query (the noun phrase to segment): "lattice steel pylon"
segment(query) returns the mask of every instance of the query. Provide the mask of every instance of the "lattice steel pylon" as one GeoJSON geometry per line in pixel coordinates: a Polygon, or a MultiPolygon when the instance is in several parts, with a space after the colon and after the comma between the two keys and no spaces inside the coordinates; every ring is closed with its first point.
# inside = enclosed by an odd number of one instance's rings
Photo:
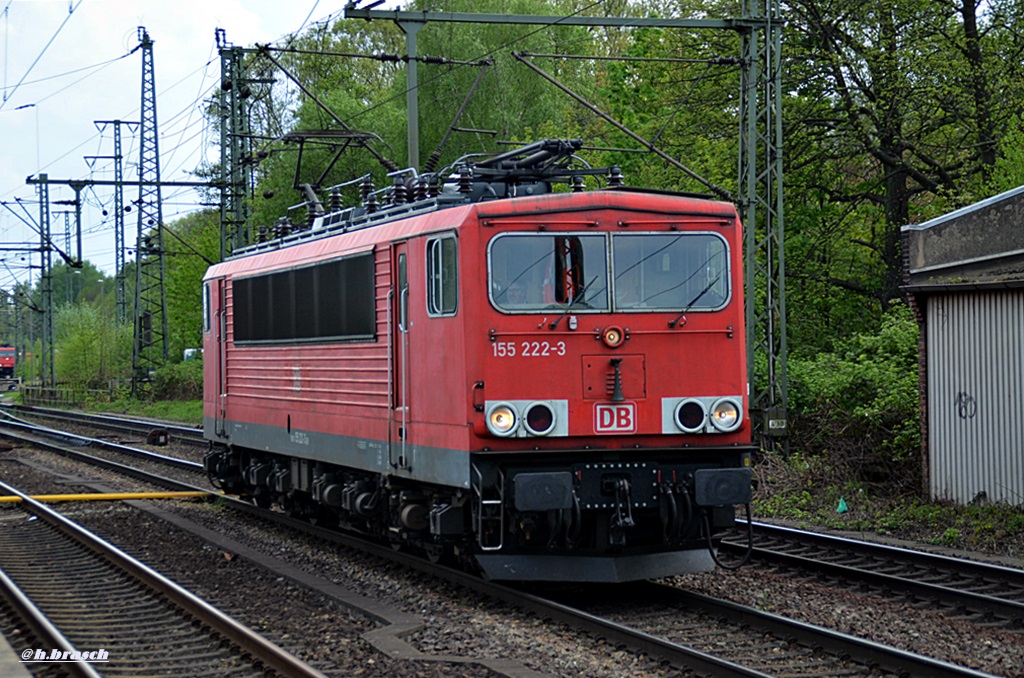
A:
{"type": "Polygon", "coordinates": [[[39,176],[38,190],[40,210],[40,220],[39,224],[41,263],[40,288],[43,314],[41,346],[41,379],[44,386],[56,386],[53,343],[54,337],[52,286],[52,253],[50,207],[48,177],[42,172],[39,176]]]}
{"type": "Polygon", "coordinates": [[[247,228],[248,206],[246,199],[250,183],[246,168],[252,166],[248,161],[251,141],[247,103],[249,94],[248,83],[243,77],[243,56],[255,50],[236,47],[227,42],[225,32],[218,28],[215,33],[221,64],[221,86],[218,98],[220,126],[221,176],[221,260],[226,258],[235,249],[251,243],[247,228]]]}
{"type": "Polygon", "coordinates": [[[763,447],[788,447],[788,398],[784,244],[781,88],[781,23],[778,0],[744,0],[743,17],[757,28],[742,33],[743,70],[741,88],[741,118],[745,127],[740,136],[739,177],[743,199],[740,207],[746,231],[746,311],[748,364],[750,387],[750,410],[763,447]]]}
{"type": "MultiPolygon", "coordinates": [[[[788,447],[788,396],[784,249],[781,57],[782,25],[778,0],[743,0],[742,17],[729,19],[637,18],[619,17],[503,15],[442,12],[389,11],[357,8],[358,0],[345,6],[346,19],[395,21],[407,34],[410,62],[415,58],[415,41],[408,41],[412,26],[429,22],[626,27],[652,27],[672,29],[707,29],[739,32],[742,42],[738,203],[746,234],[746,318],[750,407],[755,437],[763,447],[788,447]]],[[[411,126],[419,125],[412,104],[407,122],[411,126]]],[[[410,101],[415,100],[416,88],[409,84],[410,101]]],[[[410,145],[419,133],[409,133],[410,145]]],[[[409,158],[419,152],[410,149],[409,158]]]]}
{"type": "Polygon", "coordinates": [[[96,126],[102,135],[107,125],[113,125],[114,156],[90,156],[86,159],[104,157],[114,161],[114,198],[115,246],[115,272],[116,315],[118,323],[125,323],[128,318],[127,288],[126,284],[127,272],[125,266],[126,260],[124,199],[123,194],[123,161],[121,125],[127,125],[132,134],[137,130],[139,123],[119,120],[94,121],[96,126]]]}
{"type": "Polygon", "coordinates": [[[142,74],[139,134],[139,197],[137,202],[136,283],[135,295],[133,367],[133,392],[144,390],[150,381],[153,370],[166,362],[168,355],[168,339],[162,211],[155,84],[153,61],[153,43],[144,27],[138,27],[142,57],[142,74]]]}

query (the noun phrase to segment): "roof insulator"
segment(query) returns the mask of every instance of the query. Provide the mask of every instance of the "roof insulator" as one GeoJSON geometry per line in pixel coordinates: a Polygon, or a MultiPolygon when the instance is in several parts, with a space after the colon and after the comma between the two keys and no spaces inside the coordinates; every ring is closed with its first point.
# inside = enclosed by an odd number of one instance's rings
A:
{"type": "Polygon", "coordinates": [[[472,170],[468,165],[463,164],[459,166],[459,192],[466,194],[470,193],[472,189],[472,170]]]}
{"type": "Polygon", "coordinates": [[[363,182],[360,185],[360,200],[366,205],[373,195],[374,189],[373,181],[371,176],[367,175],[363,182]]]}
{"type": "Polygon", "coordinates": [[[408,192],[403,177],[395,177],[393,186],[392,197],[392,202],[397,205],[408,203],[408,192]]]}
{"type": "Polygon", "coordinates": [[[610,187],[620,187],[624,186],[624,177],[621,172],[621,168],[614,164],[609,170],[608,179],[610,187]]]}
{"type": "Polygon", "coordinates": [[[429,196],[429,188],[427,179],[423,175],[417,178],[415,186],[415,200],[419,201],[426,200],[429,196]]]}

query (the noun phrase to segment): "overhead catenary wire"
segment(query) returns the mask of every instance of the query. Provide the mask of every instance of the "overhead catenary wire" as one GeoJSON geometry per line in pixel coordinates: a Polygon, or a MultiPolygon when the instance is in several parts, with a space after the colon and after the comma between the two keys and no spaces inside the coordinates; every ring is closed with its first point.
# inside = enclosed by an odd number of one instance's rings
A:
{"type": "MultiPolygon", "coordinates": [[[[181,110],[167,120],[172,120],[178,116],[184,114],[191,115],[218,82],[216,76],[208,76],[212,82],[209,86],[201,87],[201,93],[181,110]]],[[[128,52],[116,58],[34,81],[26,81],[25,85],[31,82],[40,82],[61,77],[85,70],[95,69],[99,70],[130,55],[133,52],[128,52]]],[[[96,135],[81,144],[77,145],[67,152],[46,162],[37,163],[36,172],[41,172],[73,154],[96,135]]],[[[198,71],[209,68],[212,62],[210,60],[169,87],[161,88],[159,95],[164,95],[179,84],[192,76],[198,71]]],[[[95,73],[90,72],[83,78],[44,97],[40,101],[51,98],[86,79],[95,73]]],[[[299,30],[306,26],[320,2],[314,2],[303,23],[299,30]]],[[[286,39],[290,42],[295,38],[297,31],[284,34],[272,42],[276,43],[286,39]]],[[[4,193],[0,193],[0,196],[8,196],[22,189],[24,187],[20,185],[4,193]]],[[[137,107],[122,117],[129,117],[139,111],[137,107]]],[[[338,13],[332,13],[327,17],[333,17],[338,13]]],[[[83,0],[78,0],[76,7],[83,0]]],[[[161,134],[162,140],[165,134],[161,134]]]]}
{"type": "MultiPolygon", "coordinates": [[[[500,52],[510,48],[514,45],[534,35],[559,25],[562,22],[582,14],[604,3],[606,0],[597,0],[549,23],[539,26],[470,60],[468,63],[479,63],[500,52]]],[[[354,120],[369,114],[378,108],[405,97],[412,91],[409,87],[401,92],[378,102],[372,106],[367,107],[358,113],[350,116],[349,121],[354,120]]],[[[432,83],[438,79],[447,76],[447,73],[441,73],[424,79],[418,82],[417,87],[421,88],[432,83]]]]}
{"type": "MultiPolygon", "coordinates": [[[[417,84],[416,88],[421,88],[440,79],[447,76],[455,67],[480,66],[496,53],[503,51],[532,36],[558,25],[562,22],[586,12],[604,3],[606,0],[597,0],[562,17],[542,25],[500,45],[471,60],[460,62],[447,62],[451,67],[447,71],[422,80],[417,84]]],[[[352,122],[394,101],[406,97],[413,89],[407,87],[405,90],[390,97],[386,97],[372,106],[368,106],[358,113],[351,115],[344,121],[337,117],[333,112],[327,111],[341,126],[347,126],[352,122]]],[[[261,46],[261,54],[284,70],[280,63],[270,56],[269,51],[290,51],[291,40],[286,48],[273,48],[269,45],[261,46]]],[[[389,56],[359,54],[337,53],[338,56],[355,56],[363,58],[375,58],[379,60],[395,60],[389,56]]],[[[293,79],[296,85],[303,90],[303,84],[293,79]]],[[[375,151],[367,146],[371,153],[377,155],[375,151]]],[[[405,56],[402,60],[409,60],[405,56]]]]}
{"type": "MultiPolygon", "coordinates": [[[[167,149],[164,153],[176,169],[185,167],[189,159],[195,156],[196,151],[181,159],[180,154],[188,144],[209,131],[208,123],[203,125],[202,130],[197,131],[195,126],[203,123],[194,123],[196,107],[217,83],[210,84],[204,80],[204,85],[199,87],[201,95],[194,98],[190,104],[177,113],[183,117],[182,125],[174,128],[173,136],[169,136],[167,132],[161,129],[161,141],[164,141],[167,149]]],[[[492,50],[487,54],[492,54],[536,33],[557,25],[559,21],[554,19],[549,23],[492,50]]],[[[292,44],[299,34],[309,23],[309,18],[314,14],[319,3],[315,1],[300,29],[288,36],[288,44],[292,44]]],[[[601,0],[567,16],[572,16],[603,4],[601,0]]],[[[350,117],[349,120],[355,120],[369,112],[372,107],[350,117]]],[[[451,62],[447,65],[464,66],[475,62],[451,62]]],[[[212,62],[208,60],[201,68],[209,69],[212,62]]],[[[444,77],[450,72],[449,68],[445,73],[440,73],[434,77],[444,77]]],[[[434,78],[421,81],[421,86],[430,83],[434,78]]],[[[246,62],[246,68],[249,69],[256,60],[246,62]]],[[[161,89],[162,94],[171,88],[161,89]]],[[[173,116],[168,120],[175,120],[177,116],[173,116]]],[[[273,109],[272,114],[278,112],[273,109]]],[[[66,157],[69,153],[60,158],[66,157]]]]}
{"type": "MultiPolygon", "coordinates": [[[[120,56],[104,61],[48,76],[29,81],[22,83],[24,85],[34,85],[66,77],[86,71],[96,70],[100,70],[117,62],[131,56],[131,52],[126,52],[120,56]]],[[[48,96],[38,100],[40,102],[60,93],[65,89],[79,83],[82,79],[73,82],[63,88],[48,96]]],[[[7,87],[2,88],[6,91],[7,87]]],[[[91,76],[91,73],[85,77],[91,76]]]]}
{"type": "Polygon", "coordinates": [[[19,81],[10,92],[5,91],[0,106],[0,110],[2,110],[11,97],[18,89],[42,58],[43,56],[66,25],[71,17],[84,0],[78,0],[77,4],[70,5],[68,14],[50,39],[42,49],[19,81]]]}

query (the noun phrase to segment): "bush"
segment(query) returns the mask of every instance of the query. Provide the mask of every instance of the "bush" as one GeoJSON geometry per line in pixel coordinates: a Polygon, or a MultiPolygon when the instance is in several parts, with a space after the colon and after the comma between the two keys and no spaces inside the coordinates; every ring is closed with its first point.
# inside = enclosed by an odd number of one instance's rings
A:
{"type": "Polygon", "coordinates": [[[793,421],[793,446],[806,455],[822,455],[844,476],[853,480],[895,482],[897,489],[917,491],[923,486],[918,462],[920,454],[920,427],[917,358],[918,326],[909,308],[901,304],[886,314],[877,334],[859,334],[850,339],[836,353],[823,353],[807,360],[791,359],[789,363],[790,399],[793,421]]]}
{"type": "Polygon", "coordinates": [[[157,370],[153,380],[153,388],[151,396],[153,400],[201,400],[203,396],[203,363],[201,359],[193,359],[179,363],[163,366],[157,370]]]}
{"type": "Polygon", "coordinates": [[[129,324],[119,324],[106,317],[97,309],[88,305],[65,305],[58,308],[55,315],[55,371],[60,381],[78,388],[105,388],[111,380],[128,377],[131,372],[133,327],[129,324]]]}

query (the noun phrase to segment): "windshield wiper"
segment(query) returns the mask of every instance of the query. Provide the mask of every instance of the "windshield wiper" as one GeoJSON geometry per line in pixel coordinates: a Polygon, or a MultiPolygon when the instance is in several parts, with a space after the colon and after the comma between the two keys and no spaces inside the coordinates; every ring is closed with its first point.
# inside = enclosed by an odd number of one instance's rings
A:
{"type": "MultiPolygon", "coordinates": [[[[494,301],[498,302],[501,297],[506,296],[509,288],[520,280],[536,266],[548,259],[548,253],[544,253],[535,261],[524,269],[515,277],[504,285],[497,294],[494,295],[494,301]]],[[[493,280],[493,270],[489,277],[493,280]]]]}
{"type": "Polygon", "coordinates": [[[596,275],[581,290],[579,295],[574,296],[573,298],[568,304],[561,315],[554,321],[548,327],[552,330],[556,329],[561,320],[570,312],[576,303],[584,298],[591,285],[600,277],[596,275]]]}
{"type": "Polygon", "coordinates": [[[699,293],[694,297],[680,313],[677,317],[668,323],[670,328],[674,328],[679,321],[683,318],[683,325],[685,325],[685,316],[687,312],[691,310],[696,303],[719,281],[721,274],[719,274],[699,293]]]}

